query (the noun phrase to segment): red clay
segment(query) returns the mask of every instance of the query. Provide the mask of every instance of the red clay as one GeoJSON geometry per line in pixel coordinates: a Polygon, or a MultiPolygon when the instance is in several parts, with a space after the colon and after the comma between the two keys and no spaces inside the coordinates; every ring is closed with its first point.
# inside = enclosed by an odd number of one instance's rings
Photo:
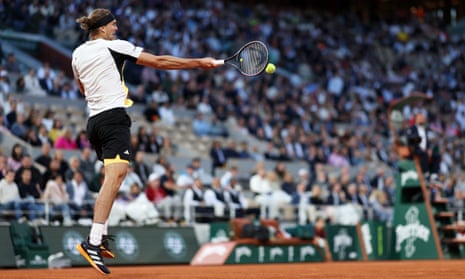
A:
{"type": "Polygon", "coordinates": [[[154,278],[173,279],[183,278],[194,279],[213,279],[222,278],[227,279],[231,278],[238,279],[303,278],[322,278],[405,278],[419,278],[423,279],[436,278],[463,278],[465,271],[465,260],[445,260],[441,261],[395,261],[373,262],[345,262],[294,264],[241,265],[213,266],[206,266],[198,267],[180,265],[170,266],[110,266],[112,274],[108,276],[100,275],[90,267],[72,268],[57,270],[38,269],[0,270],[0,278],[25,279],[37,279],[41,278],[54,279],[62,278],[71,279],[105,278],[120,279],[150,279],[154,278]]]}

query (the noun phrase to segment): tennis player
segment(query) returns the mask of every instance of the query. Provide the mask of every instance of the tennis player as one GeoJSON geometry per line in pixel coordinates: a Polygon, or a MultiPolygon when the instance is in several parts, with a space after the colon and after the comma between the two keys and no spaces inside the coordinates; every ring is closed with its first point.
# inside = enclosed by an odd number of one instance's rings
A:
{"type": "Polygon", "coordinates": [[[87,132],[89,139],[97,154],[98,159],[103,161],[105,169],[105,177],[94,207],[94,216],[88,239],[77,245],[77,249],[84,258],[98,271],[104,274],[110,273],[104,262],[103,257],[112,258],[115,256],[109,247],[106,223],[115,198],[121,184],[126,175],[130,158],[130,130],[131,122],[125,108],[131,105],[131,100],[127,99],[128,90],[124,83],[123,73],[125,61],[131,61],[138,64],[164,70],[179,69],[190,69],[194,68],[209,69],[217,67],[213,58],[183,58],[166,55],[161,56],[153,55],[127,41],[116,39],[117,21],[110,11],[106,9],[95,9],[87,16],[80,17],[76,21],[84,31],[89,32],[89,40],[76,48],[73,52],[72,59],[72,68],[81,92],[85,97],[90,113],[87,125],[87,132]]]}

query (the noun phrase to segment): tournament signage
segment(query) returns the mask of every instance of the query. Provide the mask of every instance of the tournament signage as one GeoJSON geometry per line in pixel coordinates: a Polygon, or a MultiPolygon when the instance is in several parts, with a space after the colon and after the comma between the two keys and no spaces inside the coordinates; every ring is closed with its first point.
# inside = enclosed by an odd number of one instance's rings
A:
{"type": "Polygon", "coordinates": [[[408,160],[402,160],[398,165],[399,171],[396,177],[396,200],[394,210],[393,235],[393,244],[392,259],[435,259],[439,258],[439,252],[435,242],[434,234],[432,230],[432,226],[423,195],[418,173],[414,161],[408,160]]]}
{"type": "MultiPolygon", "coordinates": [[[[162,228],[147,226],[149,227],[110,227],[110,233],[116,237],[111,246],[117,258],[111,260],[111,264],[146,264],[169,263],[189,263],[199,247],[193,228],[186,227],[182,228],[162,228]]],[[[86,238],[89,232],[89,227],[47,227],[41,227],[45,242],[49,245],[50,253],[63,252],[66,257],[70,259],[73,266],[83,265],[87,264],[81,255],[76,251],[75,246],[86,238]]]]}
{"type": "Polygon", "coordinates": [[[287,263],[310,262],[317,262],[324,261],[324,258],[320,252],[316,247],[310,244],[290,245],[252,245],[240,244],[235,247],[233,251],[226,261],[227,264],[249,264],[272,263],[287,263]]]}
{"type": "Polygon", "coordinates": [[[425,206],[421,203],[414,205],[399,205],[396,210],[395,224],[394,228],[395,240],[395,250],[396,256],[402,259],[436,259],[438,256],[435,245],[425,206]]]}
{"type": "Polygon", "coordinates": [[[280,245],[264,245],[242,244],[232,241],[227,242],[211,243],[204,244],[192,260],[191,265],[212,265],[235,264],[250,264],[273,263],[289,263],[312,262],[320,262],[324,261],[324,252],[320,248],[310,244],[280,245]]]}
{"type": "Polygon", "coordinates": [[[349,261],[362,260],[363,258],[362,248],[361,246],[362,244],[359,238],[356,226],[342,225],[328,225],[325,227],[326,235],[332,256],[332,259],[336,261],[349,261]]]}
{"type": "Polygon", "coordinates": [[[363,240],[365,247],[368,259],[372,260],[383,259],[388,259],[390,255],[390,234],[388,229],[386,223],[377,221],[370,221],[364,222],[361,226],[361,231],[363,236],[363,240]]]}

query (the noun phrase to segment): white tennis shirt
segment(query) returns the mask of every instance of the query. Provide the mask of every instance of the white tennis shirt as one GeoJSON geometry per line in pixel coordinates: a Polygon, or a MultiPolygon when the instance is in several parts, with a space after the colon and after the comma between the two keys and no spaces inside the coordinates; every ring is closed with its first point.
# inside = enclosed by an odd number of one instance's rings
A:
{"type": "Polygon", "coordinates": [[[90,112],[90,117],[107,110],[120,107],[124,107],[124,103],[127,96],[127,88],[124,83],[124,78],[123,73],[125,61],[127,60],[135,62],[141,53],[143,49],[123,40],[111,40],[98,39],[85,42],[74,50],[72,56],[72,68],[76,78],[80,80],[84,88],[84,93],[90,112]]]}

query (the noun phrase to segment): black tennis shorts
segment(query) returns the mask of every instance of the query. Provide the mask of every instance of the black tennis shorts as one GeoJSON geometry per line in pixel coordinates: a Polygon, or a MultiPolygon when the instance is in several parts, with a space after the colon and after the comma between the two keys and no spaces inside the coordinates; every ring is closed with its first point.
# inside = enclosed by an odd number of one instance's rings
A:
{"type": "Polygon", "coordinates": [[[90,142],[96,152],[98,159],[105,163],[114,160],[118,161],[122,160],[130,162],[130,133],[131,121],[129,116],[124,108],[115,108],[100,113],[88,119],[87,128],[87,134],[90,142]]]}

